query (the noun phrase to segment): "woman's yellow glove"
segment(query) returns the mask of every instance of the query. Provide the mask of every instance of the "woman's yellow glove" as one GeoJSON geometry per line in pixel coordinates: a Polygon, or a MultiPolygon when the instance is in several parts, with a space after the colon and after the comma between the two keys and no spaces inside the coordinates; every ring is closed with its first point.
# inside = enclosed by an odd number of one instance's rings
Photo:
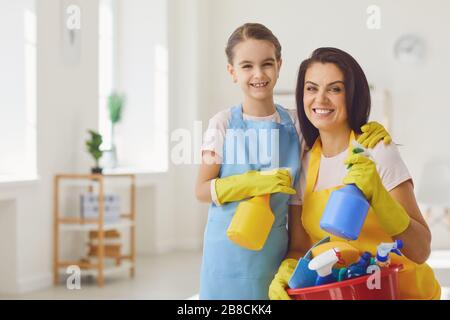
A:
{"type": "Polygon", "coordinates": [[[287,293],[286,290],[289,281],[297,265],[298,260],[294,259],[285,259],[281,264],[277,273],[271,283],[269,287],[269,299],[272,300],[292,300],[287,293]]]}
{"type": "Polygon", "coordinates": [[[345,160],[345,164],[351,166],[347,175],[342,182],[345,184],[354,184],[362,191],[374,210],[383,229],[391,236],[399,234],[405,231],[409,225],[410,221],[410,217],[405,210],[396,200],[392,198],[388,191],[384,187],[375,165],[375,163],[366,157],[360,154],[352,154],[345,160]]]}
{"type": "Polygon", "coordinates": [[[382,139],[385,145],[390,144],[392,140],[390,135],[382,125],[377,122],[370,122],[365,125],[361,127],[362,134],[357,140],[357,142],[366,148],[372,148],[376,146],[382,139]]]}
{"type": "Polygon", "coordinates": [[[216,179],[215,184],[215,191],[220,204],[237,201],[256,196],[277,193],[295,194],[297,192],[291,186],[291,177],[288,169],[276,169],[275,170],[265,171],[249,171],[243,174],[231,176],[224,178],[216,179]]]}

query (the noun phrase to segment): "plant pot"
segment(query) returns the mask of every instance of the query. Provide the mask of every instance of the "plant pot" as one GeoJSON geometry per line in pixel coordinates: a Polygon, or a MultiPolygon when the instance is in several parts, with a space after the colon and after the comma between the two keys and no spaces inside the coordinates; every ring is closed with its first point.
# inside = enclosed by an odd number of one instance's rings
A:
{"type": "Polygon", "coordinates": [[[99,167],[95,167],[91,168],[91,173],[94,174],[102,174],[103,172],[103,168],[99,167]]]}

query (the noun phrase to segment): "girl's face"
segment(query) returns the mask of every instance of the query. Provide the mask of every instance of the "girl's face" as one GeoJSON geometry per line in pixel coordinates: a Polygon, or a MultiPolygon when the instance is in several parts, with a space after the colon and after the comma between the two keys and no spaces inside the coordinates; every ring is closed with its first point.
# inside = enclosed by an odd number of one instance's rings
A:
{"type": "Polygon", "coordinates": [[[240,43],[234,47],[234,55],[233,64],[228,64],[228,70],[234,82],[239,84],[247,98],[258,100],[269,100],[273,102],[273,90],[279,75],[281,64],[281,60],[277,61],[275,49],[274,45],[267,41],[263,40],[248,39],[240,43]]]}
{"type": "Polygon", "coordinates": [[[335,64],[329,63],[313,63],[307,70],[305,75],[304,94],[303,102],[306,115],[309,120],[318,130],[327,131],[332,131],[345,127],[349,127],[347,120],[346,98],[344,80],[344,76],[341,70],[335,64]]]}

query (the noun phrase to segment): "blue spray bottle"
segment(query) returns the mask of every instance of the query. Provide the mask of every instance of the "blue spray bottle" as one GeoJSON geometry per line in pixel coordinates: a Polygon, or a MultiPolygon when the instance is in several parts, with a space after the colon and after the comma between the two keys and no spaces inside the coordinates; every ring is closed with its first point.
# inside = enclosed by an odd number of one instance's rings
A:
{"type": "MultiPolygon", "coordinates": [[[[364,195],[355,184],[351,184],[345,186],[342,188],[332,192],[330,196],[320,222],[320,228],[334,235],[345,239],[354,240],[358,238],[366,218],[370,205],[364,195]]],[[[354,154],[360,153],[366,156],[370,156],[367,151],[354,142],[353,145],[358,146],[352,150],[354,154]]]]}
{"type": "Polygon", "coordinates": [[[401,240],[395,240],[395,242],[391,243],[382,243],[377,247],[376,264],[380,267],[388,267],[390,264],[390,253],[392,252],[400,256],[402,256],[402,255],[399,249],[403,249],[403,241],[401,240]]]}

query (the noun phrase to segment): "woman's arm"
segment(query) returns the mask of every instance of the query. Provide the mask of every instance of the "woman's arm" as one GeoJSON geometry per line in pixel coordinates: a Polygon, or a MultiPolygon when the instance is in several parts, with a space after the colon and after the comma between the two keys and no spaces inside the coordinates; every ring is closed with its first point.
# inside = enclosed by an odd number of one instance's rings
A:
{"type": "Polygon", "coordinates": [[[419,264],[423,263],[427,260],[430,253],[431,234],[428,227],[419,210],[414,194],[411,180],[405,181],[389,192],[385,188],[376,167],[375,163],[371,160],[360,154],[353,154],[346,159],[345,164],[351,166],[347,175],[344,179],[344,184],[355,184],[364,194],[369,201],[376,215],[381,226],[392,238],[404,240],[404,247],[402,251],[409,259],[419,264]]]}
{"type": "Polygon", "coordinates": [[[427,224],[421,213],[414,195],[412,182],[409,180],[404,182],[389,192],[392,197],[405,209],[411,219],[408,228],[403,232],[393,237],[393,238],[402,240],[404,244],[404,248],[401,250],[403,254],[411,260],[419,264],[425,263],[430,254],[431,238],[431,233],[427,224]]]}
{"type": "Polygon", "coordinates": [[[200,202],[204,202],[208,203],[212,202],[210,185],[212,180],[218,177],[221,166],[219,157],[212,151],[204,151],[202,157],[202,163],[200,166],[195,191],[196,197],[200,202]]]}
{"type": "Polygon", "coordinates": [[[287,255],[286,259],[292,258],[297,260],[304,256],[311,246],[309,237],[304,228],[302,224],[301,218],[302,212],[302,206],[294,205],[290,205],[289,208],[288,224],[289,242],[289,246],[287,255]]]}

